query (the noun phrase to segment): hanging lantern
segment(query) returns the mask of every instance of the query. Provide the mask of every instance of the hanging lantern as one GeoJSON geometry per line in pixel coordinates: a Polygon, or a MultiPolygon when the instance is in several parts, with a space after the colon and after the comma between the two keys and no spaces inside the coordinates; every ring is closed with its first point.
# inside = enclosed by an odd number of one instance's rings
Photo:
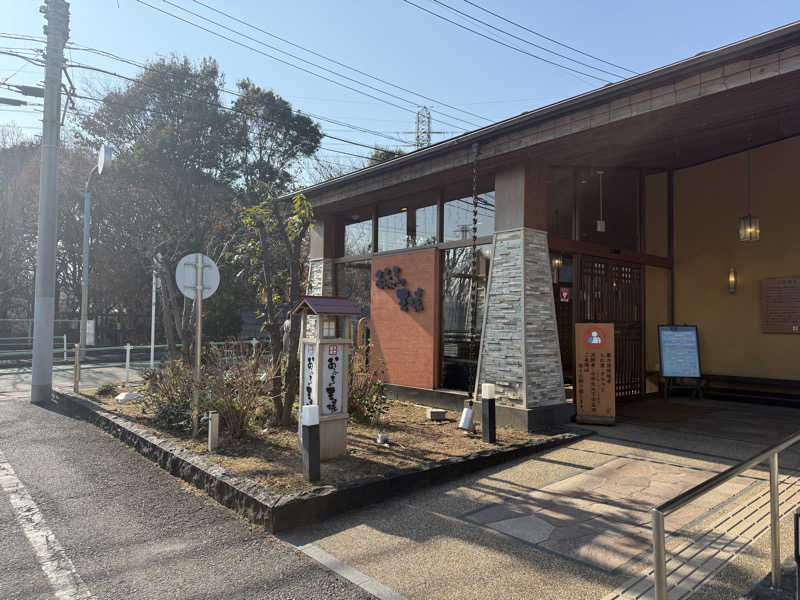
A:
{"type": "Polygon", "coordinates": [[[744,242],[753,241],[758,241],[760,237],[760,229],[759,218],[748,213],[747,215],[741,217],[739,221],[739,240],[744,242]]]}
{"type": "Polygon", "coordinates": [[[757,241],[760,239],[760,227],[759,218],[750,214],[751,200],[751,162],[750,151],[747,152],[747,199],[748,213],[740,218],[739,223],[739,229],[738,233],[740,241],[744,242],[757,241]]]}

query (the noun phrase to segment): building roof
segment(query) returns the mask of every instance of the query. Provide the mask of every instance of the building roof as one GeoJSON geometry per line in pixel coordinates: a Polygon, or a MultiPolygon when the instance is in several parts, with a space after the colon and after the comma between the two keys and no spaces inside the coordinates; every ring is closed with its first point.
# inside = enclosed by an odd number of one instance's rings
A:
{"type": "Polygon", "coordinates": [[[739,60],[760,56],[800,42],[800,20],[772,30],[710,51],[702,52],[692,57],[650,71],[547,106],[530,111],[432,145],[391,160],[300,189],[284,197],[288,198],[298,193],[316,197],[358,181],[375,178],[403,167],[457,150],[467,149],[475,142],[483,143],[498,136],[562,117],[628,95],[660,86],[679,78],[686,77],[739,60]]]}
{"type": "Polygon", "coordinates": [[[326,296],[304,296],[293,310],[293,315],[302,312],[310,312],[316,315],[324,314],[331,315],[361,315],[360,310],[348,299],[344,297],[326,296]]]}

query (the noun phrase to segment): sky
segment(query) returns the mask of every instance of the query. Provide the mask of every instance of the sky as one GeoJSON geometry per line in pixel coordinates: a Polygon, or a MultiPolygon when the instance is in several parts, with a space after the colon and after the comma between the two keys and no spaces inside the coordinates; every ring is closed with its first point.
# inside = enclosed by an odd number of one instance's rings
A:
{"type": "MultiPolygon", "coordinates": [[[[558,2],[511,0],[370,0],[71,0],[70,42],[141,62],[177,54],[198,61],[206,56],[217,59],[229,89],[244,76],[282,96],[298,110],[347,123],[348,127],[320,120],[326,134],[348,141],[325,138],[320,156],[326,164],[351,166],[364,161],[351,155],[369,155],[369,147],[377,143],[412,151],[417,110],[424,105],[431,109],[434,142],[622,79],[594,68],[627,76],[656,68],[800,19],[800,5],[794,0],[743,1],[679,0],[664,2],[575,0],[558,2]],[[302,67],[304,72],[155,10],[142,2],[192,21],[256,49],[302,67]],[[555,43],[483,11],[480,7],[568,46],[617,65],[612,66],[555,43]],[[212,11],[211,7],[324,57],[316,56],[212,11]],[[434,16],[432,12],[524,51],[514,50],[434,16]],[[460,11],[523,39],[519,40],[455,12],[460,11]],[[331,59],[382,80],[372,79],[326,59],[331,59]],[[215,25],[183,11],[181,7],[213,20],[215,25]],[[551,64],[530,54],[570,67],[579,73],[551,64]],[[310,74],[308,70],[339,82],[341,86],[310,74]],[[554,55],[553,51],[583,62],[588,66],[554,55]],[[281,49],[318,66],[281,54],[281,49]],[[348,126],[372,130],[369,134],[348,126]]],[[[0,0],[0,33],[41,36],[44,20],[38,9],[42,0],[0,0]]],[[[41,85],[43,69],[0,53],[0,83],[41,85]]],[[[0,105],[0,126],[15,123],[29,137],[41,132],[41,107],[16,108],[0,105]]],[[[72,67],[69,71],[80,94],[95,95],[98,90],[124,85],[124,80],[72,67]]],[[[135,77],[139,69],[129,64],[74,49],[67,51],[67,59],[135,77]]],[[[0,50],[43,47],[40,43],[0,38],[0,50]]],[[[19,98],[14,92],[0,87],[0,97],[19,98]]]]}

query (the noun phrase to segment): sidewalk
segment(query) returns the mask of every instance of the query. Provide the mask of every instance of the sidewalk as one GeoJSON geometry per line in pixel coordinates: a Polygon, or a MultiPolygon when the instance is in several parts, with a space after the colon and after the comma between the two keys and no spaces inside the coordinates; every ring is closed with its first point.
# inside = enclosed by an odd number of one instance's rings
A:
{"type": "MultiPolygon", "coordinates": [[[[681,417],[653,420],[653,413],[625,419],[614,427],[597,427],[595,437],[532,458],[354,512],[285,537],[307,551],[318,549],[408,598],[545,598],[549,599],[650,597],[650,507],[662,502],[800,428],[800,410],[718,402],[686,403],[676,401],[674,413],[681,417]]],[[[680,586],[669,597],[736,598],[752,589],[768,572],[768,535],[764,535],[768,504],[764,469],[752,469],[667,518],[668,548],[683,557],[671,582],[680,586]]],[[[797,450],[782,454],[782,513],[791,514],[800,496],[800,458],[797,450]]],[[[783,522],[782,548],[787,557],[792,546],[790,515],[783,522]]]]}

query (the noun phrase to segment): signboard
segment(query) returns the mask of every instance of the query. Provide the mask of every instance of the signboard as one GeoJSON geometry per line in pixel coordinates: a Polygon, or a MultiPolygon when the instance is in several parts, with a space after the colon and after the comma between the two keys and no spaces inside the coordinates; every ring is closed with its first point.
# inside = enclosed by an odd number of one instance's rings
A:
{"type": "Polygon", "coordinates": [[[800,333],[800,276],[776,278],[762,279],[760,283],[762,316],[761,325],[761,333],[800,333]]]}
{"type": "Polygon", "coordinates": [[[329,415],[342,412],[342,381],[344,376],[342,366],[343,366],[340,349],[340,344],[321,344],[322,348],[321,355],[323,362],[322,376],[323,396],[320,400],[321,412],[322,415],[329,415]]]}
{"type": "Polygon", "coordinates": [[[570,288],[566,287],[562,287],[560,288],[560,292],[559,299],[560,297],[560,302],[568,303],[570,300],[570,288]]]}
{"type": "Polygon", "coordinates": [[[316,355],[315,354],[315,344],[311,343],[304,343],[302,357],[302,388],[301,392],[303,405],[309,405],[314,403],[315,391],[316,355]]]}
{"type": "Polygon", "coordinates": [[[190,299],[195,299],[197,289],[198,267],[202,270],[202,278],[203,290],[202,297],[204,300],[210,297],[218,288],[220,281],[220,274],[217,266],[211,258],[202,254],[196,253],[184,256],[179,262],[176,268],[176,284],[183,295],[190,299]]]}
{"type": "Polygon", "coordinates": [[[658,329],[659,333],[659,347],[661,374],[664,378],[673,377],[701,378],[697,327],[692,325],[674,326],[660,325],[658,329]]]}
{"type": "Polygon", "coordinates": [[[614,327],[613,323],[577,323],[575,327],[576,369],[575,401],[576,405],[576,422],[583,423],[613,424],[615,419],[615,372],[614,327]]]}

